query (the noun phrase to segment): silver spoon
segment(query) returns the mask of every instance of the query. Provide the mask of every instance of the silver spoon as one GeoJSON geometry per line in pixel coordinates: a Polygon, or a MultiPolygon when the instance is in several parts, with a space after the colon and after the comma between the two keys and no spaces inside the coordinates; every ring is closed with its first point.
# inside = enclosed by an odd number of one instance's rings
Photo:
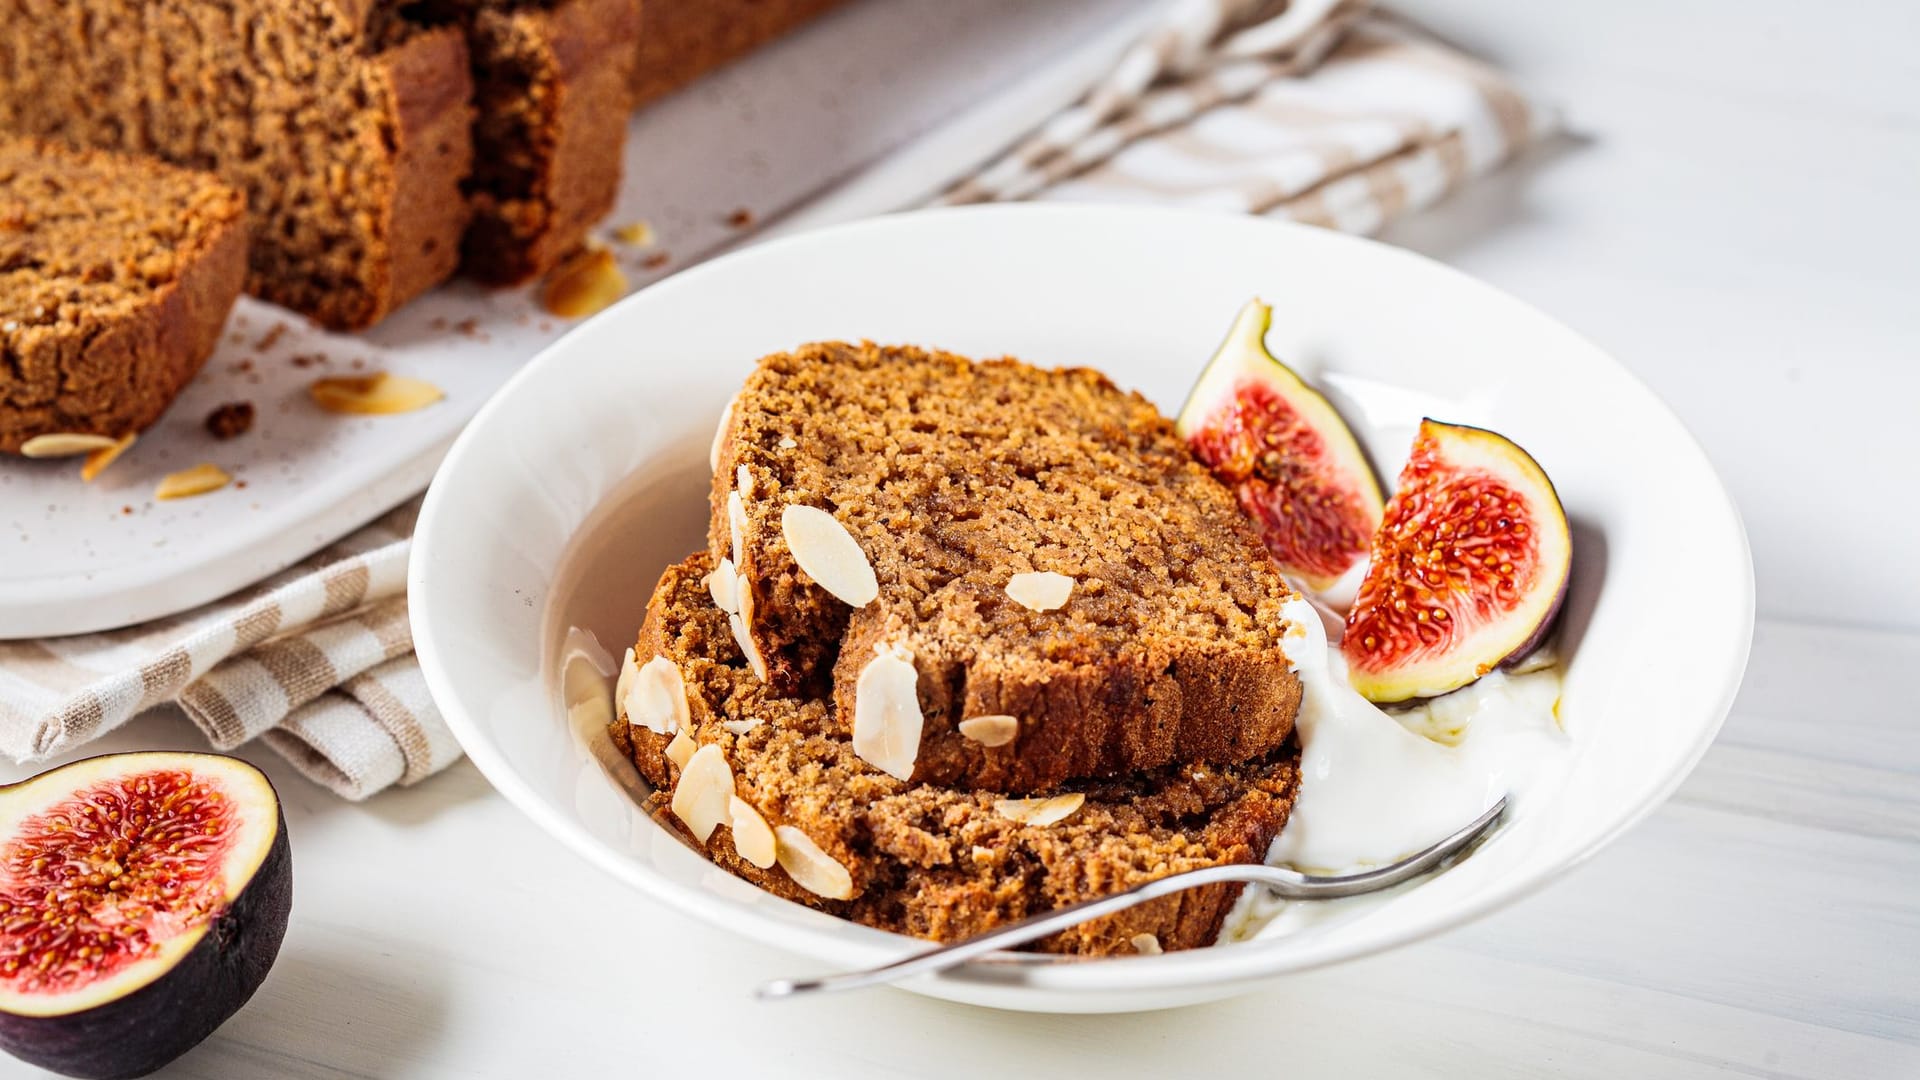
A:
{"type": "Polygon", "coordinates": [[[1334,876],[1312,876],[1288,869],[1256,864],[1240,864],[1209,867],[1160,878],[1117,893],[1052,910],[958,942],[940,946],[876,968],[808,979],[779,979],[760,986],[755,995],[763,999],[785,998],[820,991],[841,991],[888,984],[931,972],[940,971],[999,950],[1024,944],[1092,919],[1125,910],[1146,901],[1202,885],[1239,882],[1265,886],[1286,900],[1326,900],[1355,896],[1395,886],[1431,871],[1486,833],[1503,815],[1509,800],[1504,796],[1468,825],[1418,853],[1393,864],[1358,873],[1334,876]]]}

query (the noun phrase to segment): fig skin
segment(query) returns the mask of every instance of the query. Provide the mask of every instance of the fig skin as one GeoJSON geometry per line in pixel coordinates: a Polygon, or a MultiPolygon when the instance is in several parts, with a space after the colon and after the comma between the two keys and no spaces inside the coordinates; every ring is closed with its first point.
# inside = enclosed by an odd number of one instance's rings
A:
{"type": "MultiPolygon", "coordinates": [[[[146,1076],[198,1045],[245,1004],[262,983],[278,955],[289,920],[292,898],[292,859],[284,814],[275,791],[275,837],[266,855],[239,894],[208,924],[204,936],[163,975],[126,995],[79,1012],[53,1016],[28,1016],[0,1010],[0,1048],[30,1064],[83,1080],[115,1080],[146,1076]]],[[[129,769],[221,756],[220,754],[125,754],[129,769]]]]}

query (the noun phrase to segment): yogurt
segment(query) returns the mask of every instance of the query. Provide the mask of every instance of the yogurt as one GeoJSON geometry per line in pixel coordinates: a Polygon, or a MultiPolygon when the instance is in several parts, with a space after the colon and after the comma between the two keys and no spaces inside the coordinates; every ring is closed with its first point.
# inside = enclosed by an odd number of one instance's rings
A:
{"type": "Polygon", "coordinates": [[[1350,687],[1342,655],[1330,648],[1320,618],[1306,600],[1293,600],[1285,608],[1293,629],[1282,645],[1304,686],[1296,727],[1302,747],[1301,791],[1287,825],[1269,851],[1268,862],[1316,872],[1341,872],[1390,863],[1437,842],[1477,816],[1505,792],[1516,807],[1563,765],[1570,743],[1555,719],[1561,681],[1552,667],[1523,674],[1492,673],[1461,690],[1397,714],[1386,713],[1350,687]]]}

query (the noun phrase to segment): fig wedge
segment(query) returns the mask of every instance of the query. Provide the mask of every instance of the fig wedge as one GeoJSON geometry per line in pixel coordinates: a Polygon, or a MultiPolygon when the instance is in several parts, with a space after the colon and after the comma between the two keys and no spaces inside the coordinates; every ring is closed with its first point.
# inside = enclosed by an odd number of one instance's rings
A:
{"type": "Polygon", "coordinates": [[[243,760],[212,754],[157,752],[103,756],[72,763],[0,790],[0,1047],[26,1061],[73,1077],[104,1078],[145,1076],[201,1042],[251,997],[275,960],[288,922],[291,900],[291,855],[278,798],[266,777],[243,760]]]}
{"type": "Polygon", "coordinates": [[[1376,704],[1439,696],[1466,685],[1493,670],[1518,664],[1545,640],[1565,596],[1573,548],[1565,512],[1547,475],[1528,453],[1496,432],[1424,419],[1371,548],[1371,560],[1347,620],[1342,646],[1353,687],[1376,704]]]}
{"type": "Polygon", "coordinates": [[[1177,417],[1176,429],[1195,454],[1233,493],[1285,574],[1314,593],[1327,590],[1368,553],[1368,542],[1381,520],[1384,502],[1377,479],[1357,440],[1331,403],[1267,350],[1264,339],[1271,322],[1271,306],[1255,299],[1242,308],[1226,338],[1203,371],[1177,417]]]}

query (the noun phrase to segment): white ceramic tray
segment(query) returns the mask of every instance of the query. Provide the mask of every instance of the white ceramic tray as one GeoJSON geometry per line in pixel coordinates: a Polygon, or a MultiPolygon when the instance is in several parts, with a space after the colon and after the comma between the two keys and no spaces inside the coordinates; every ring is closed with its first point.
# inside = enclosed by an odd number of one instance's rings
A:
{"type": "MultiPolygon", "coordinates": [[[[490,394],[528,359],[571,327],[540,310],[530,289],[491,293],[457,283],[415,302],[365,336],[331,336],[270,305],[243,299],[216,355],[163,419],[91,486],[78,481],[78,461],[0,461],[0,639],[78,633],[144,621],[204,603],[283,567],[424,488],[452,439],[490,394]],[[349,419],[321,412],[306,397],[315,377],[378,370],[418,375],[446,390],[446,401],[411,415],[349,419]],[[151,495],[162,475],[204,461],[222,466],[239,481],[223,491],[188,500],[157,503],[151,495]],[[251,434],[223,443],[201,427],[207,412],[223,402],[245,400],[258,412],[251,434]]],[[[659,238],[649,250],[612,243],[636,289],[752,234],[729,221],[737,209],[769,222],[911,143],[906,170],[881,168],[862,205],[832,198],[835,217],[876,212],[925,194],[1071,96],[1150,12],[1153,0],[1079,0],[1038,6],[1019,0],[866,0],[637,115],[630,128],[624,194],[606,227],[646,220],[659,238]]]]}

